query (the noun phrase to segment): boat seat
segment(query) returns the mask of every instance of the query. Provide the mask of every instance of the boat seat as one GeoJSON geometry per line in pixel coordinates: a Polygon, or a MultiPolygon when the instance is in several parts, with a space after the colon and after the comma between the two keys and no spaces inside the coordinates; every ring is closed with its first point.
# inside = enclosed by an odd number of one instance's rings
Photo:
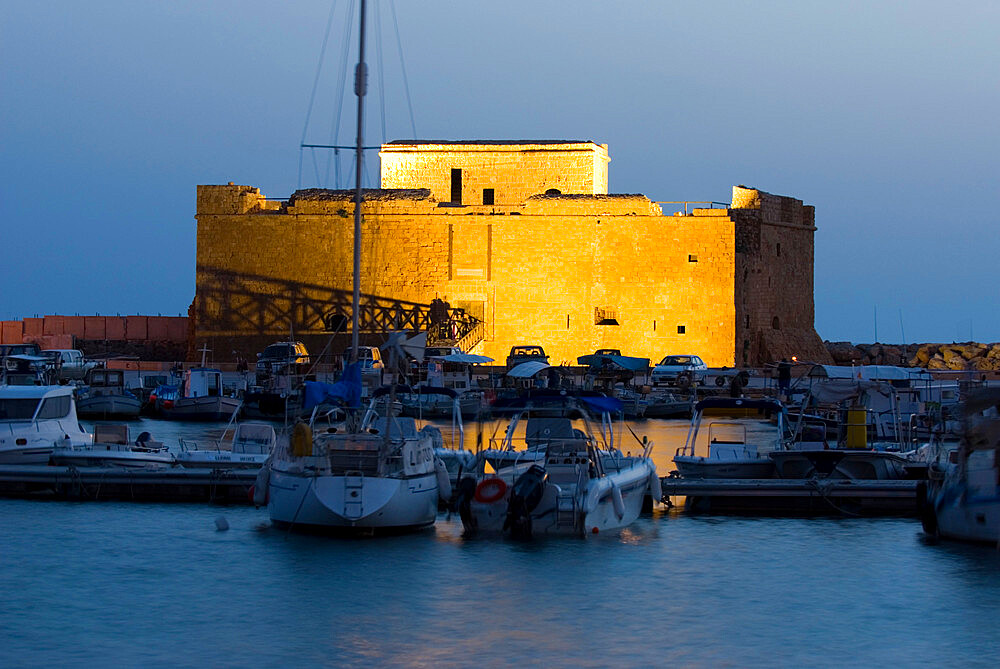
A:
{"type": "Polygon", "coordinates": [[[127,425],[117,424],[110,424],[108,425],[96,425],[94,428],[93,438],[95,443],[128,445],[130,444],[129,435],[129,429],[127,425]]]}

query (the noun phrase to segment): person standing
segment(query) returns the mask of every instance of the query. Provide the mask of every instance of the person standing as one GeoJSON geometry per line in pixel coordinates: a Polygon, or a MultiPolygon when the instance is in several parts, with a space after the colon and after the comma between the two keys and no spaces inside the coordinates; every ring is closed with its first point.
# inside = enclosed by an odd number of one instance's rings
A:
{"type": "Polygon", "coordinates": [[[778,365],[778,384],[780,395],[787,395],[790,387],[791,375],[791,363],[786,359],[784,357],[778,365]]]}

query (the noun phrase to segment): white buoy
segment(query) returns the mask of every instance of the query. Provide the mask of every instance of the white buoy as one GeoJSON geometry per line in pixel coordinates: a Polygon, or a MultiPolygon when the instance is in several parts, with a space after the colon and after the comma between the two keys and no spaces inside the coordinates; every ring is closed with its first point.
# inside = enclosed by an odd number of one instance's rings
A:
{"type": "Polygon", "coordinates": [[[215,520],[215,524],[218,531],[227,531],[229,528],[229,524],[226,518],[220,515],[215,520]]]}

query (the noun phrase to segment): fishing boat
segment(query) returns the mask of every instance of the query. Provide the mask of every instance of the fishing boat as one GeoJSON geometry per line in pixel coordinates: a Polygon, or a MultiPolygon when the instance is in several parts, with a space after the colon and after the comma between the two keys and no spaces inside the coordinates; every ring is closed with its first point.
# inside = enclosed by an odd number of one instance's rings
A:
{"type": "MultiPolygon", "coordinates": [[[[537,434],[541,441],[531,446],[533,455],[502,469],[493,471],[483,453],[478,453],[477,470],[459,482],[456,503],[466,532],[529,538],[534,536],[557,535],[582,536],[625,528],[639,517],[647,493],[659,501],[660,483],[650,456],[652,443],[643,440],[641,455],[623,454],[615,445],[610,415],[621,411],[621,401],[614,398],[566,396],[566,401],[576,417],[577,426],[560,421],[561,427],[552,426],[546,434],[537,434]],[[591,418],[589,411],[599,411],[603,420],[597,425],[591,418]]],[[[530,445],[515,443],[520,425],[531,408],[526,403],[522,412],[512,417],[499,451],[526,452],[530,445]]]]}
{"type": "MultiPolygon", "coordinates": [[[[290,437],[281,438],[268,465],[259,478],[258,486],[267,485],[269,518],[276,526],[308,531],[361,530],[373,532],[414,530],[432,525],[435,521],[439,500],[450,497],[450,485],[444,464],[435,459],[433,430],[417,429],[414,418],[395,415],[379,415],[376,409],[381,398],[398,391],[393,387],[382,387],[374,391],[370,404],[357,429],[345,428],[314,429],[315,424],[297,423],[290,437]]],[[[307,384],[306,395],[307,407],[315,400],[314,385],[330,385],[326,399],[342,397],[349,403],[360,396],[361,378],[359,365],[353,363],[345,372],[346,379],[337,384],[307,384]]]]}
{"type": "Polygon", "coordinates": [[[57,465],[81,467],[97,467],[108,466],[144,469],[170,467],[175,463],[174,456],[162,442],[154,441],[148,432],[142,432],[133,443],[130,439],[128,426],[123,424],[95,425],[92,443],[66,445],[55,448],[49,459],[50,464],[57,465]]]}
{"type": "Polygon", "coordinates": [[[696,403],[685,444],[677,450],[673,460],[680,475],[685,478],[726,478],[757,479],[775,477],[775,464],[770,455],[785,448],[786,413],[780,401],[768,398],[762,399],[711,397],[696,403]]]}
{"type": "Polygon", "coordinates": [[[228,421],[239,408],[241,403],[238,398],[226,396],[223,392],[222,374],[220,370],[206,367],[196,367],[185,371],[183,384],[175,398],[169,398],[159,394],[157,400],[163,418],[175,420],[206,421],[228,421]]]}
{"type": "Polygon", "coordinates": [[[71,386],[0,386],[0,464],[47,464],[55,447],[67,445],[83,445],[92,443],[92,436],[81,428],[78,420],[73,392],[71,386]]]}
{"type": "Polygon", "coordinates": [[[227,429],[224,435],[211,446],[200,446],[196,443],[180,439],[181,451],[175,455],[177,463],[186,468],[231,469],[256,469],[261,467],[268,459],[277,441],[277,437],[274,427],[268,424],[252,422],[237,423],[231,435],[227,429]],[[229,439],[224,438],[229,435],[229,439]]]}
{"type": "Polygon", "coordinates": [[[85,386],[77,400],[77,411],[80,417],[102,419],[130,419],[137,418],[142,404],[141,400],[125,388],[124,374],[123,370],[115,370],[100,368],[87,370],[85,381],[85,386]]]}
{"type": "Polygon", "coordinates": [[[948,463],[932,467],[921,511],[921,519],[925,532],[934,536],[979,543],[987,543],[994,546],[1000,545],[1000,460],[996,457],[1000,446],[1000,420],[997,416],[997,410],[1000,405],[1000,389],[979,390],[966,400],[963,436],[957,449],[951,452],[948,463]]]}

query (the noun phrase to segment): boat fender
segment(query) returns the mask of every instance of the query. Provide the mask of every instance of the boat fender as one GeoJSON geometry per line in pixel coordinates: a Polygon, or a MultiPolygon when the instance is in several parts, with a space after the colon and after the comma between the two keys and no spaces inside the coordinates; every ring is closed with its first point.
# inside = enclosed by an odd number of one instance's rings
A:
{"type": "Polygon", "coordinates": [[[292,434],[292,454],[297,457],[305,457],[312,454],[312,431],[308,424],[300,421],[294,426],[292,434]]]}
{"type": "Polygon", "coordinates": [[[434,463],[440,501],[447,502],[452,498],[452,488],[450,478],[444,463],[440,458],[435,458],[434,463]]]}
{"type": "Polygon", "coordinates": [[[254,485],[251,489],[252,495],[251,499],[256,508],[267,504],[269,500],[269,488],[270,466],[265,464],[261,468],[256,477],[254,485]]]}
{"type": "Polygon", "coordinates": [[[659,503],[663,501],[663,497],[661,481],[654,468],[649,475],[649,493],[654,503],[659,503]]]}
{"type": "Polygon", "coordinates": [[[614,510],[619,520],[623,519],[625,512],[625,508],[622,493],[620,487],[616,484],[612,482],[611,489],[611,498],[614,510]]]}
{"type": "Polygon", "coordinates": [[[544,468],[536,464],[519,476],[512,487],[505,520],[502,529],[505,531],[509,529],[515,538],[531,538],[531,512],[535,510],[540,502],[544,493],[547,477],[547,473],[544,468]]]}
{"type": "Polygon", "coordinates": [[[494,503],[503,499],[506,494],[508,485],[502,479],[495,477],[491,477],[480,481],[476,487],[474,496],[475,500],[481,503],[490,504],[494,503]]]}

